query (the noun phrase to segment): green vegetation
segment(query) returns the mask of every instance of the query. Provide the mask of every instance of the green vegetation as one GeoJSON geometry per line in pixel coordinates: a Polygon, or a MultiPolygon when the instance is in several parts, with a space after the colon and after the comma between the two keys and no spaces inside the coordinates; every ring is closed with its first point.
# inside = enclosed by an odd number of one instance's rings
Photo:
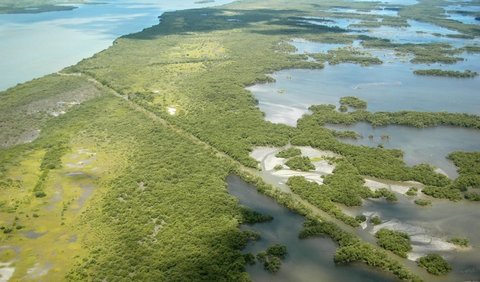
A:
{"type": "Polygon", "coordinates": [[[355,218],[356,221],[360,223],[365,222],[367,219],[365,215],[357,215],[355,218]]]}
{"type": "Polygon", "coordinates": [[[440,255],[436,254],[429,254],[426,256],[422,257],[417,261],[418,265],[424,268],[430,273],[434,275],[444,275],[451,271],[452,269],[451,267],[440,255]]]}
{"type": "Polygon", "coordinates": [[[428,206],[432,204],[433,203],[429,200],[423,199],[416,199],[415,198],[414,203],[420,206],[428,206]]]}
{"type": "Polygon", "coordinates": [[[260,252],[262,253],[257,254],[257,260],[263,263],[264,267],[264,269],[268,271],[273,273],[278,271],[280,269],[282,261],[280,260],[284,259],[287,254],[287,248],[282,245],[276,244],[267,248],[265,252],[260,252]]]}
{"type": "Polygon", "coordinates": [[[333,50],[329,50],[327,54],[321,53],[310,54],[310,56],[317,60],[321,62],[327,62],[332,65],[344,63],[350,63],[359,64],[363,66],[376,65],[384,63],[378,58],[373,56],[369,53],[355,48],[349,47],[344,47],[342,48],[338,48],[333,50]]]}
{"type": "Polygon", "coordinates": [[[415,57],[409,61],[415,64],[443,63],[444,64],[453,64],[463,60],[462,58],[453,56],[462,52],[462,50],[457,49],[453,49],[450,45],[441,43],[417,44],[400,44],[392,43],[388,40],[367,38],[362,43],[363,46],[369,48],[384,48],[393,50],[402,55],[412,55],[415,57]]]}
{"type": "Polygon", "coordinates": [[[301,151],[299,148],[291,147],[290,148],[283,150],[276,154],[275,156],[279,158],[290,158],[301,155],[301,151]]]}
{"type": "Polygon", "coordinates": [[[440,76],[445,77],[466,78],[472,78],[478,75],[478,73],[473,71],[467,70],[462,72],[460,71],[445,70],[435,69],[427,69],[425,70],[416,70],[415,69],[414,74],[418,75],[429,76],[440,76]]]}
{"type": "Polygon", "coordinates": [[[454,181],[453,186],[458,189],[462,191],[466,191],[470,188],[480,188],[480,152],[454,152],[449,155],[448,159],[452,160],[455,165],[458,169],[459,177],[454,181]]]}
{"type": "Polygon", "coordinates": [[[461,191],[451,186],[437,187],[439,186],[425,186],[421,192],[425,194],[435,198],[446,199],[448,199],[452,201],[458,201],[462,199],[462,196],[461,191]]]}
{"type": "Polygon", "coordinates": [[[279,165],[281,164],[277,165],[274,167],[274,170],[278,171],[279,170],[283,169],[284,168],[283,165],[279,165]]]}
{"type": "Polygon", "coordinates": [[[375,235],[377,239],[377,244],[383,248],[391,251],[399,256],[406,258],[408,252],[412,250],[409,235],[403,232],[385,229],[381,228],[375,235]]]}
{"type": "Polygon", "coordinates": [[[417,2],[417,4],[405,6],[399,12],[400,16],[420,21],[434,24],[439,26],[458,31],[464,34],[474,36],[478,36],[480,33],[477,26],[472,24],[468,25],[454,20],[449,19],[444,16],[444,10],[441,6],[445,5],[445,2],[441,0],[425,0],[417,2]]]}
{"type": "Polygon", "coordinates": [[[357,97],[349,96],[345,97],[341,97],[340,100],[340,105],[345,106],[347,106],[358,110],[359,109],[366,109],[367,107],[367,102],[366,102],[362,100],[357,97]]]}
{"type": "MultiPolygon", "coordinates": [[[[335,107],[331,105],[319,105],[310,107],[313,114],[309,116],[305,116],[298,121],[298,133],[292,137],[291,143],[300,146],[311,146],[318,149],[332,151],[343,156],[343,160],[348,163],[356,169],[359,175],[366,175],[384,179],[402,181],[413,180],[421,182],[428,185],[445,186],[450,184],[451,182],[446,176],[436,173],[433,167],[426,165],[419,165],[412,167],[407,167],[402,159],[403,155],[401,151],[350,145],[337,140],[331,130],[322,127],[327,123],[335,123],[350,124],[360,120],[364,120],[371,115],[375,117],[376,123],[386,123],[385,119],[381,118],[381,114],[370,114],[365,111],[357,111],[345,114],[335,111],[335,107]]],[[[402,122],[413,122],[413,115],[411,118],[404,117],[402,122]]],[[[414,123],[418,123],[417,119],[414,123]]]]}
{"type": "Polygon", "coordinates": [[[41,79],[37,79],[0,93],[2,100],[0,104],[0,148],[8,147],[33,141],[39,134],[40,129],[57,114],[63,111],[67,112],[71,109],[75,108],[76,104],[89,100],[101,94],[95,85],[86,82],[82,77],[70,76],[49,75],[41,79]]]}
{"type": "Polygon", "coordinates": [[[245,207],[241,207],[242,221],[242,223],[249,224],[268,222],[273,220],[273,217],[269,215],[264,215],[262,214],[245,207]]]}
{"type": "Polygon", "coordinates": [[[469,243],[468,239],[459,237],[455,237],[448,239],[448,243],[449,242],[458,246],[464,247],[468,247],[469,243]]]}
{"type": "MultiPolygon", "coordinates": [[[[332,133],[335,137],[340,138],[345,138],[356,139],[354,140],[361,138],[361,135],[356,132],[347,130],[345,131],[335,131],[336,130],[332,131],[332,133]]],[[[341,105],[340,107],[342,107],[341,105]]]]}
{"type": "Polygon", "coordinates": [[[48,121],[39,139],[30,144],[0,151],[2,163],[2,177],[22,176],[21,189],[14,193],[8,193],[29,201],[18,201],[16,207],[3,206],[0,215],[2,222],[8,222],[15,217],[19,218],[17,226],[49,233],[40,238],[26,242],[10,227],[6,228],[9,237],[2,237],[3,244],[14,245],[18,244],[33,251],[38,260],[27,259],[30,253],[19,253],[14,279],[22,277],[36,263],[52,262],[57,270],[48,274],[53,281],[62,281],[67,271],[69,280],[118,280],[129,275],[133,279],[144,280],[183,279],[196,280],[207,277],[212,280],[242,280],[245,276],[243,266],[245,262],[240,250],[246,242],[238,227],[236,202],[225,192],[224,178],[230,173],[231,166],[200,145],[195,144],[142,114],[134,111],[125,102],[106,93],[103,97],[97,98],[76,107],[63,116],[48,121]],[[96,171],[75,168],[74,172],[80,171],[91,177],[68,176],[71,171],[64,161],[77,146],[96,149],[96,171]],[[88,205],[82,206],[76,201],[82,194],[81,182],[89,183],[93,180],[98,191],[88,205]],[[56,191],[64,186],[65,190],[59,204],[53,204],[51,211],[47,208],[56,191]],[[47,195],[39,200],[31,192],[39,181],[43,181],[42,190],[47,195]],[[69,236],[78,235],[83,240],[69,244],[69,236]],[[24,212],[31,214],[38,213],[40,217],[25,217],[24,212]],[[146,266],[152,271],[143,271],[146,266]]]}
{"type": "MultiPolygon", "coordinates": [[[[316,183],[308,181],[304,177],[296,176],[289,178],[287,184],[293,192],[309,202],[315,206],[349,225],[355,227],[359,226],[358,221],[354,218],[343,213],[341,209],[336,206],[331,199],[328,194],[333,194],[335,193],[332,188],[326,185],[320,185],[316,183]]],[[[343,190],[348,191],[348,188],[343,190]]]]}
{"type": "Polygon", "coordinates": [[[291,177],[287,180],[287,185],[291,188],[293,192],[322,210],[352,226],[358,226],[358,222],[353,217],[345,215],[334,203],[339,203],[348,206],[358,206],[362,204],[362,199],[370,197],[374,197],[374,193],[363,185],[364,181],[355,167],[345,160],[337,160],[333,174],[325,176],[323,185],[308,181],[303,177],[299,176],[291,177]]]}
{"type": "Polygon", "coordinates": [[[446,199],[454,201],[458,201],[464,198],[471,201],[480,201],[480,194],[467,190],[471,188],[475,189],[480,187],[480,166],[478,165],[480,162],[480,153],[476,152],[454,152],[447,157],[458,167],[459,175],[452,184],[446,185],[441,187],[437,186],[427,186],[421,191],[425,194],[435,198],[446,199]]]}
{"type": "Polygon", "coordinates": [[[332,238],[340,247],[336,252],[334,259],[335,263],[340,264],[345,264],[355,262],[363,262],[368,265],[392,272],[400,279],[410,281],[422,281],[418,278],[410,273],[396,261],[391,259],[385,252],[378,249],[369,244],[361,242],[360,240],[351,234],[345,232],[333,223],[325,222],[321,222],[317,220],[310,219],[305,222],[303,230],[299,233],[299,238],[304,239],[319,236],[326,235],[332,238]]]}
{"type": "Polygon", "coordinates": [[[289,167],[294,170],[308,171],[316,169],[315,168],[315,167],[311,162],[309,158],[304,156],[296,156],[287,160],[285,164],[289,167]]]}
{"type": "Polygon", "coordinates": [[[379,219],[381,218],[377,216],[373,216],[370,220],[370,222],[374,225],[378,225],[382,223],[381,219],[379,219]]]}
{"type": "MultiPolygon", "coordinates": [[[[257,83],[272,81],[266,74],[286,68],[323,68],[323,62],[336,63],[380,64],[381,60],[356,49],[340,48],[325,55],[315,54],[318,62],[305,61],[307,55],[295,55],[288,43],[292,38],[304,38],[320,42],[350,43],[360,36],[342,34],[342,29],[306,24],[293,20],[307,15],[322,16],[321,8],[330,8],[331,2],[245,1],[214,9],[201,9],[167,13],[162,16],[162,24],[118,39],[112,47],[64,71],[69,75],[53,75],[18,86],[2,93],[0,106],[0,163],[0,187],[5,192],[0,198],[0,218],[3,226],[2,243],[18,246],[23,250],[16,258],[14,280],[21,280],[36,263],[53,263],[54,269],[44,278],[50,281],[73,280],[121,281],[125,279],[143,281],[179,280],[244,281],[248,279],[243,266],[254,261],[253,255],[243,255],[241,250],[249,240],[258,240],[258,234],[239,231],[239,223],[268,220],[266,216],[241,208],[225,190],[225,177],[233,171],[257,186],[259,190],[301,214],[311,216],[313,207],[304,203],[308,202],[352,226],[358,226],[361,219],[345,215],[335,203],[354,206],[376,195],[363,185],[363,174],[395,180],[415,180],[439,189],[449,186],[475,188],[475,172],[466,170],[453,184],[426,165],[406,167],[401,151],[352,146],[339,142],[336,137],[353,133],[337,133],[322,127],[333,117],[345,122],[368,119],[376,125],[393,123],[418,126],[452,125],[479,128],[478,116],[440,113],[367,113],[361,105],[352,113],[335,116],[326,110],[336,111],[327,106],[324,111],[301,119],[297,128],[265,122],[253,96],[244,87],[257,83]],[[249,174],[254,173],[239,165],[257,168],[257,162],[248,156],[254,146],[286,146],[290,141],[294,145],[307,145],[341,154],[333,175],[326,176],[323,186],[298,177],[290,178],[288,184],[303,200],[275,190],[249,174]],[[25,229],[48,233],[35,240],[25,240],[18,232],[25,229]],[[79,168],[79,161],[88,158],[95,162],[79,168]],[[94,189],[90,196],[84,194],[81,185],[94,189]],[[178,113],[171,117],[166,109],[172,105],[178,113]],[[114,90],[126,100],[112,97],[114,90]],[[72,235],[79,241],[68,242],[72,235]],[[87,147],[93,156],[83,152],[87,147]],[[67,114],[53,118],[62,111],[67,114]],[[62,101],[68,106],[59,107],[62,101]]],[[[305,237],[327,234],[341,246],[334,257],[337,263],[361,262],[391,272],[401,279],[415,281],[420,280],[385,252],[328,222],[317,217],[307,222],[305,237]]],[[[397,45],[365,39],[364,44],[383,44],[400,52],[414,54],[418,62],[433,61],[456,62],[458,51],[443,45],[397,45]]],[[[263,259],[268,262],[267,270],[274,271],[280,267],[281,259],[267,250],[263,259]]],[[[382,23],[396,26],[405,25],[405,19],[383,18],[382,23]]],[[[313,169],[310,160],[295,158],[300,168],[313,169]]],[[[372,8],[372,3],[350,3],[355,8],[372,8]]],[[[356,15],[366,23],[374,21],[374,16],[356,15]]],[[[344,106],[357,105],[358,101],[349,99],[344,106]]],[[[457,162],[466,161],[462,155],[457,162]]],[[[277,254],[277,247],[269,251],[277,254]]]]}
{"type": "Polygon", "coordinates": [[[471,191],[473,192],[468,191],[470,192],[465,192],[464,197],[466,199],[472,201],[480,201],[480,194],[479,192],[475,192],[471,191]]]}
{"type": "Polygon", "coordinates": [[[414,187],[411,187],[406,193],[407,196],[416,196],[418,192],[418,189],[414,187]]]}
{"type": "Polygon", "coordinates": [[[346,113],[335,111],[335,107],[331,105],[320,105],[316,106],[311,106],[310,109],[313,113],[312,116],[304,117],[305,120],[314,119],[320,126],[328,123],[349,125],[359,122],[366,122],[370,123],[374,126],[399,125],[411,126],[420,128],[447,125],[452,126],[480,129],[480,117],[476,115],[455,113],[435,112],[417,112],[411,111],[389,112],[377,112],[373,113],[366,111],[358,111],[346,113]]]}
{"type": "Polygon", "coordinates": [[[391,202],[396,202],[398,199],[395,194],[395,193],[390,190],[389,190],[386,188],[381,188],[376,191],[375,192],[373,196],[374,197],[378,198],[383,197],[388,201],[391,202]]]}

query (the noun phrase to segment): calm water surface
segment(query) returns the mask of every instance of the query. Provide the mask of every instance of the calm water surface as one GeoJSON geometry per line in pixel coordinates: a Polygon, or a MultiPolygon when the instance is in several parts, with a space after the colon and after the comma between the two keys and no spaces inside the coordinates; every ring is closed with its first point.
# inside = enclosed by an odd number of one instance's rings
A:
{"type": "Polygon", "coordinates": [[[245,252],[257,253],[265,250],[269,246],[277,243],[287,245],[288,255],[282,265],[281,270],[275,274],[270,274],[263,269],[263,265],[258,264],[246,268],[253,281],[357,281],[361,282],[372,281],[396,281],[393,277],[362,265],[342,266],[336,266],[333,261],[336,245],[330,238],[319,238],[303,240],[298,239],[298,235],[303,226],[304,218],[279,205],[272,199],[257,192],[254,187],[246,183],[237,176],[231,176],[227,178],[229,192],[238,199],[240,204],[259,212],[273,216],[274,220],[270,222],[245,226],[242,228],[256,231],[261,234],[262,239],[247,246],[245,252]]]}
{"type": "Polygon", "coordinates": [[[158,23],[158,17],[165,11],[202,7],[225,4],[234,0],[217,0],[213,3],[195,4],[195,0],[163,0],[158,1],[146,0],[140,2],[131,0],[106,0],[99,4],[79,5],[77,9],[66,11],[61,11],[32,14],[0,14],[0,74],[2,78],[0,82],[0,91],[15,85],[62,69],[94,54],[110,46],[114,40],[120,36],[142,30],[158,23]]]}
{"type": "Polygon", "coordinates": [[[425,128],[421,129],[404,126],[373,127],[367,123],[359,123],[351,126],[339,125],[329,125],[327,127],[337,130],[351,130],[361,134],[363,138],[357,139],[341,139],[347,143],[375,147],[380,144],[387,148],[401,149],[404,153],[404,159],[407,165],[415,165],[421,163],[428,163],[440,168],[452,178],[456,178],[457,174],[455,165],[445,158],[452,152],[457,151],[480,151],[480,130],[476,129],[471,129],[451,127],[443,127],[425,128]],[[382,135],[388,135],[390,139],[386,140],[380,139],[382,135]],[[368,138],[371,134],[374,138],[368,138]]]}
{"type": "Polygon", "coordinates": [[[453,237],[462,237],[468,239],[471,249],[463,251],[445,252],[440,252],[449,262],[453,268],[452,273],[445,277],[431,277],[433,281],[477,281],[480,277],[480,252],[477,251],[480,246],[480,220],[480,210],[477,203],[465,202],[461,204],[443,200],[435,200],[431,206],[427,207],[422,207],[413,203],[413,199],[406,196],[398,195],[399,201],[396,203],[389,203],[383,200],[367,200],[362,207],[349,209],[357,214],[376,214],[380,216],[383,221],[391,221],[398,222],[405,226],[415,226],[420,227],[427,236],[432,236],[446,240],[453,237]]]}

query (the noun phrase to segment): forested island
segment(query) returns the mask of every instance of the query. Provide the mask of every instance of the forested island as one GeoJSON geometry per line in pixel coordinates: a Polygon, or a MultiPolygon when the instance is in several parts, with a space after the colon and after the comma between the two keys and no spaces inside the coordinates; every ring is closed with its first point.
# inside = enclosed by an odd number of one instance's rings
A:
{"type": "MultiPolygon", "coordinates": [[[[416,111],[368,111],[368,102],[354,96],[341,97],[338,106],[325,104],[315,105],[292,126],[267,121],[258,107],[258,100],[246,87],[261,83],[274,83],[270,73],[287,69],[319,70],[345,63],[369,67],[383,65],[385,60],[362,48],[376,48],[405,56],[411,64],[434,63],[452,64],[461,61],[463,52],[479,53],[478,46],[456,48],[444,43],[411,44],[376,38],[335,26],[313,24],[305,20],[333,17],[332,8],[345,7],[367,12],[350,15],[359,27],[407,27],[413,19],[453,30],[469,38],[480,36],[480,31],[474,26],[443,18],[443,11],[430,10],[431,5],[444,5],[441,0],[421,0],[415,5],[388,7],[399,14],[377,20],[378,5],[372,2],[259,0],[236,2],[218,7],[168,12],[162,15],[159,23],[140,32],[119,37],[111,47],[59,72],[18,85],[0,93],[0,259],[2,276],[10,273],[11,280],[42,279],[53,281],[251,281],[248,269],[256,262],[273,275],[281,275],[282,262],[288,258],[290,249],[281,242],[268,245],[262,253],[245,253],[243,249],[261,238],[253,230],[257,224],[274,224],[278,219],[241,205],[226,189],[228,175],[237,175],[277,202],[306,219],[297,238],[329,237],[338,247],[331,261],[338,265],[361,263],[397,279],[408,281],[430,281],[436,275],[446,275],[454,269],[439,253],[416,258],[416,264],[408,262],[412,238],[408,233],[379,226],[368,241],[360,230],[384,224],[378,213],[368,217],[345,212],[369,201],[399,202],[395,189],[367,186],[373,178],[412,186],[405,192],[412,202],[427,209],[439,198],[475,204],[480,198],[480,152],[453,152],[447,157],[457,167],[458,177],[452,180],[428,164],[406,165],[401,150],[352,145],[342,142],[342,138],[359,138],[356,132],[339,132],[326,128],[328,124],[348,125],[365,122],[376,127],[399,125],[420,128],[445,126],[480,130],[480,118],[477,114],[416,111]],[[271,184],[251,154],[257,147],[279,147],[275,157],[284,163],[274,166],[273,172],[294,171],[285,183],[271,184]],[[359,41],[358,47],[342,47],[324,52],[297,53],[291,42],[294,37],[329,44],[352,44],[359,41]],[[320,172],[319,163],[333,167],[332,171],[321,175],[321,181],[312,181],[304,175],[320,172]],[[305,147],[332,154],[328,157],[313,157],[304,155],[305,147]]],[[[477,78],[474,71],[416,70],[415,74],[477,78]]],[[[31,7],[26,1],[24,6],[9,4],[0,7],[0,12],[11,13],[31,7]]],[[[450,243],[465,248],[470,244],[467,238],[451,236],[450,243]]],[[[46,2],[34,7],[58,7],[56,2],[46,2]]]]}

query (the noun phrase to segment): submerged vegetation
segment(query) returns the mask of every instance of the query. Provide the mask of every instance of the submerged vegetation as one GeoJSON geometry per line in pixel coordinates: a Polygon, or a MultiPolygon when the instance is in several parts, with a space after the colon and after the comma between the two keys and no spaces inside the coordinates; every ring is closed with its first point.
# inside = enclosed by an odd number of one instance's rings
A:
{"type": "Polygon", "coordinates": [[[264,215],[262,214],[245,207],[241,207],[242,221],[242,223],[251,224],[259,223],[268,222],[273,220],[273,217],[268,215],[264,215]]]}
{"type": "Polygon", "coordinates": [[[262,253],[257,254],[257,260],[263,263],[264,269],[268,271],[273,273],[279,271],[282,261],[285,257],[287,254],[287,248],[284,246],[279,244],[275,244],[267,248],[265,252],[260,252],[262,253]]]}
{"type": "Polygon", "coordinates": [[[378,58],[373,56],[367,52],[357,49],[349,47],[343,47],[345,48],[340,48],[333,50],[329,50],[327,54],[320,53],[310,54],[310,56],[317,60],[321,62],[327,62],[332,65],[343,63],[351,63],[358,64],[364,66],[376,65],[384,63],[378,58]]]}
{"type": "Polygon", "coordinates": [[[449,242],[458,246],[464,247],[468,247],[469,243],[468,239],[459,237],[455,237],[448,239],[448,243],[449,242]]]}
{"type": "Polygon", "coordinates": [[[433,203],[429,200],[423,199],[416,199],[415,198],[414,203],[420,206],[428,206],[432,204],[433,203]]]}
{"type": "Polygon", "coordinates": [[[429,76],[440,76],[445,77],[466,78],[471,78],[475,77],[479,74],[478,73],[473,71],[467,70],[462,72],[460,71],[445,70],[435,69],[428,69],[426,70],[416,70],[415,69],[414,74],[418,75],[429,76]]]}
{"type": "Polygon", "coordinates": [[[359,98],[358,97],[348,96],[346,97],[341,97],[339,103],[340,101],[340,105],[345,106],[347,106],[358,110],[359,109],[366,109],[367,107],[367,103],[359,98]]]}
{"type": "Polygon", "coordinates": [[[304,222],[304,228],[299,235],[299,238],[304,239],[312,237],[326,235],[330,237],[339,244],[340,248],[336,251],[334,259],[335,263],[342,264],[356,262],[363,262],[371,266],[390,271],[396,275],[399,279],[410,281],[421,281],[420,279],[409,272],[397,262],[393,260],[384,252],[377,249],[371,245],[362,242],[354,236],[341,230],[339,227],[334,224],[326,222],[321,222],[311,219],[304,222]]]}

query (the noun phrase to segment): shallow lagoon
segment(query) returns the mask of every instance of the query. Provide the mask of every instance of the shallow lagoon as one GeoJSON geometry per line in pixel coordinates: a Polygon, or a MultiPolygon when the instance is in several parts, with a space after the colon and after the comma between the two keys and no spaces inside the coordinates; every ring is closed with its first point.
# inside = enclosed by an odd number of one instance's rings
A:
{"type": "MultiPolygon", "coordinates": [[[[389,203],[384,200],[366,200],[361,208],[349,208],[350,212],[355,214],[378,215],[386,224],[390,228],[410,233],[413,242],[414,250],[420,253],[427,253],[429,249],[435,245],[429,245],[434,241],[442,240],[444,242],[450,238],[455,237],[463,237],[468,239],[470,244],[471,248],[463,250],[451,251],[437,251],[449,261],[453,268],[452,273],[447,276],[435,278],[434,281],[474,281],[480,277],[480,266],[477,261],[480,261],[480,252],[477,251],[480,246],[480,235],[478,231],[480,228],[478,203],[465,202],[461,204],[443,200],[435,200],[431,206],[423,207],[417,205],[413,203],[413,198],[397,194],[399,201],[396,203],[389,203]],[[416,241],[416,236],[427,240],[424,243],[416,241]]],[[[372,233],[372,226],[368,226],[364,232],[372,233]]]]}
{"type": "Polygon", "coordinates": [[[420,129],[404,126],[399,126],[373,127],[367,123],[360,123],[350,126],[338,125],[326,126],[337,130],[351,130],[361,134],[364,138],[356,139],[342,139],[342,141],[351,144],[375,147],[380,144],[387,148],[401,149],[404,153],[404,159],[408,166],[426,162],[441,169],[453,179],[457,176],[456,168],[452,162],[445,158],[452,152],[457,151],[480,151],[480,130],[472,129],[449,127],[437,127],[420,129]],[[380,139],[382,135],[388,135],[390,139],[386,140],[380,139]],[[374,138],[368,138],[371,134],[374,138]]]}
{"type": "Polygon", "coordinates": [[[406,110],[463,112],[475,114],[480,114],[480,96],[476,94],[480,84],[480,78],[468,79],[461,79],[418,76],[413,74],[413,69],[421,68],[408,64],[396,63],[388,64],[378,66],[364,67],[352,64],[344,64],[332,66],[327,65],[324,70],[286,70],[277,72],[272,75],[276,82],[249,87],[259,101],[260,108],[266,115],[266,119],[273,122],[295,125],[298,118],[308,112],[308,107],[315,104],[331,104],[338,105],[339,97],[350,96],[356,96],[368,102],[368,110],[373,111],[397,111],[406,110]]]}
{"type": "Polygon", "coordinates": [[[229,192],[238,199],[240,204],[259,212],[273,216],[274,220],[270,222],[245,226],[242,228],[256,231],[261,234],[261,240],[249,244],[244,251],[251,252],[255,254],[264,250],[270,245],[279,243],[287,246],[288,254],[279,272],[275,274],[270,274],[263,269],[263,265],[258,264],[246,268],[253,281],[313,281],[358,281],[396,281],[393,277],[360,264],[348,266],[336,266],[333,261],[336,245],[330,238],[318,238],[303,240],[298,239],[298,235],[303,226],[304,218],[279,205],[272,199],[257,192],[254,187],[246,183],[237,176],[231,176],[227,178],[229,192]]]}
{"type": "Polygon", "coordinates": [[[59,11],[34,14],[0,14],[0,62],[0,73],[3,77],[0,81],[0,91],[15,85],[62,69],[94,54],[110,46],[114,40],[120,36],[139,31],[158,23],[158,18],[163,12],[173,10],[202,7],[225,4],[234,0],[218,0],[212,3],[196,4],[194,0],[180,1],[157,1],[147,0],[140,3],[130,0],[113,1],[109,0],[96,4],[78,5],[77,9],[66,11],[59,11]]]}
{"type": "MultiPolygon", "coordinates": [[[[464,79],[416,76],[412,71],[416,69],[438,68],[464,71],[468,69],[479,72],[480,60],[478,54],[460,54],[465,60],[453,65],[432,64],[428,65],[415,65],[408,62],[409,58],[399,58],[391,51],[380,50],[372,52],[384,61],[384,65],[364,67],[352,64],[328,65],[322,70],[286,70],[274,73],[275,83],[256,85],[249,88],[259,101],[259,106],[269,121],[295,126],[297,119],[308,112],[308,106],[316,104],[333,104],[338,106],[339,98],[345,96],[356,96],[368,102],[368,110],[373,111],[397,111],[404,110],[461,112],[480,114],[480,97],[477,93],[480,86],[480,78],[464,79]]],[[[346,209],[351,214],[379,214],[389,227],[394,226],[400,230],[419,230],[418,241],[414,243],[414,252],[423,253],[436,244],[445,245],[447,239],[456,236],[465,237],[469,239],[473,249],[461,251],[445,250],[441,252],[454,268],[453,272],[445,277],[431,279],[437,281],[464,281],[475,280],[480,277],[479,256],[478,248],[480,244],[478,220],[480,213],[477,202],[461,204],[435,199],[432,207],[421,207],[414,204],[411,198],[398,194],[399,201],[393,204],[380,200],[367,200],[363,207],[346,209]]],[[[471,129],[443,127],[420,129],[402,126],[393,126],[373,128],[368,124],[361,123],[351,126],[330,126],[342,130],[354,130],[362,134],[365,138],[357,140],[345,139],[348,143],[371,146],[383,145],[388,148],[399,148],[405,152],[405,161],[410,165],[426,162],[441,168],[451,177],[456,177],[456,168],[444,157],[453,151],[480,151],[480,131],[471,129]],[[389,135],[391,139],[382,141],[381,135],[389,135]],[[369,134],[375,136],[372,140],[368,138],[369,134]]],[[[297,53],[309,53],[311,49],[323,52],[342,46],[326,45],[321,48],[322,43],[302,42],[299,45],[298,40],[291,43],[297,47],[297,53]]],[[[365,230],[359,230],[358,235],[372,242],[373,226],[368,225],[365,230]]],[[[442,37],[434,37],[430,41],[427,36],[426,42],[449,41],[442,37]]],[[[416,32],[410,34],[402,35],[406,42],[410,42],[409,35],[416,36],[416,32]]],[[[472,41],[453,39],[458,41],[460,45],[470,44],[472,41]]],[[[426,28],[427,35],[439,30],[426,28]]],[[[376,36],[389,37],[381,32],[376,36]]],[[[419,32],[418,38],[424,34],[419,32]]]]}

